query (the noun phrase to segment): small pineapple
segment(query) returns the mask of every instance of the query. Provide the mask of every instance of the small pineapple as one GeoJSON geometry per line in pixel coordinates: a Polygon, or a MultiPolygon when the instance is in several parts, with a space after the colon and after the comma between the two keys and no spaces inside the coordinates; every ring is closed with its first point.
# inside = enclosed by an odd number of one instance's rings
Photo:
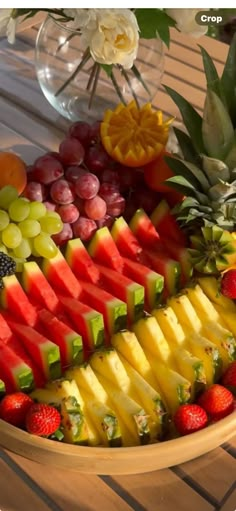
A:
{"type": "Polygon", "coordinates": [[[182,152],[183,158],[166,157],[166,161],[175,175],[167,180],[168,185],[184,195],[183,201],[176,206],[175,211],[180,224],[195,235],[191,238],[192,248],[191,254],[193,266],[202,273],[220,273],[223,269],[236,262],[236,248],[234,236],[229,235],[236,229],[236,97],[235,82],[236,78],[236,33],[231,44],[223,72],[220,78],[213,62],[205,49],[201,48],[207,84],[207,90],[204,108],[203,117],[179,94],[167,86],[167,91],[180,109],[188,135],[180,130],[174,129],[182,152]]]}

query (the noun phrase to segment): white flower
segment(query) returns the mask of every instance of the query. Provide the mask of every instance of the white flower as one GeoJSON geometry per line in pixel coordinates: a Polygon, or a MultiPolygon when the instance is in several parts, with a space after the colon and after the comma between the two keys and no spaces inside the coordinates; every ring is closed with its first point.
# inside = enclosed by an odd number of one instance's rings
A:
{"type": "Polygon", "coordinates": [[[200,37],[206,33],[209,27],[205,25],[203,26],[198,24],[195,19],[196,15],[200,12],[208,10],[206,9],[184,9],[180,8],[178,9],[166,9],[166,13],[173,19],[176,21],[176,28],[182,32],[190,35],[195,38],[200,37]]]}
{"type": "Polygon", "coordinates": [[[15,37],[16,27],[18,23],[17,19],[12,18],[12,13],[13,9],[7,9],[3,8],[5,9],[0,9],[0,36],[3,35],[7,35],[8,40],[11,44],[15,42],[15,37]]]}
{"type": "Polygon", "coordinates": [[[116,64],[122,65],[126,69],[131,68],[137,55],[139,36],[139,30],[136,18],[133,12],[129,9],[113,9],[89,9],[89,23],[85,24],[82,33],[83,42],[90,48],[91,55],[96,62],[109,65],[116,64]]]}

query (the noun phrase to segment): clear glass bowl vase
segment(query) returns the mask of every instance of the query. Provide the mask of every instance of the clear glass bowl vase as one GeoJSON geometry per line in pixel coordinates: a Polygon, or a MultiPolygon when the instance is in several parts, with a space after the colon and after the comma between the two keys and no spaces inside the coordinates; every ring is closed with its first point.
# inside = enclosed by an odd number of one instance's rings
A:
{"type": "Polygon", "coordinates": [[[94,91],[94,60],[90,57],[81,69],[81,63],[86,49],[82,47],[80,34],[64,24],[59,22],[49,15],[40,27],[36,43],[36,69],[38,81],[45,96],[51,105],[63,116],[73,121],[82,120],[90,121],[102,118],[107,108],[113,108],[120,102],[128,103],[134,99],[139,106],[152,101],[159,87],[164,69],[164,45],[159,38],[144,40],[140,40],[137,58],[132,69],[124,72],[120,66],[113,66],[114,81],[109,77],[104,69],[99,66],[99,75],[96,79],[96,86],[94,91]]]}

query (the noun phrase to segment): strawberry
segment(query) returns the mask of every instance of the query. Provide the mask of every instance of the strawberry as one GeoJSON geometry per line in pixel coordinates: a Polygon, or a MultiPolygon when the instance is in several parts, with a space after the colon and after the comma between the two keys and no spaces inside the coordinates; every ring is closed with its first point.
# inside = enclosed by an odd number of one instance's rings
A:
{"type": "Polygon", "coordinates": [[[221,281],[220,290],[223,295],[231,299],[236,299],[236,269],[232,269],[227,271],[223,274],[221,281]]]}
{"type": "Polygon", "coordinates": [[[208,420],[207,414],[203,408],[196,404],[184,404],[179,407],[174,416],[174,420],[175,426],[180,435],[186,435],[197,431],[204,428],[207,424],[208,420]]]}
{"type": "Polygon", "coordinates": [[[61,416],[57,409],[50,405],[46,404],[38,403],[34,403],[30,408],[27,413],[25,422],[27,431],[32,434],[39,436],[48,436],[53,434],[59,429],[61,421],[61,416]]]}
{"type": "Polygon", "coordinates": [[[224,385],[226,387],[236,396],[236,361],[235,361],[231,363],[224,374],[222,378],[222,385],[224,385]]]}
{"type": "Polygon", "coordinates": [[[219,420],[226,416],[232,412],[234,407],[234,398],[232,393],[228,389],[223,386],[219,384],[214,384],[205,391],[201,395],[198,400],[198,404],[205,410],[210,420],[215,421],[219,420]]]}
{"type": "Polygon", "coordinates": [[[19,427],[23,427],[25,422],[25,418],[28,411],[34,402],[28,395],[21,392],[14,392],[16,393],[9,394],[4,397],[0,403],[0,418],[13,425],[19,427]]]}

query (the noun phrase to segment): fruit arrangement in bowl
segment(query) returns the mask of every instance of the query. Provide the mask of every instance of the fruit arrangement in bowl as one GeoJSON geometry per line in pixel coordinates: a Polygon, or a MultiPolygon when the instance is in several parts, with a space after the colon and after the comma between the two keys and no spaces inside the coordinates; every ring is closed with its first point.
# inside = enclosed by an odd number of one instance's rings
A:
{"type": "MultiPolygon", "coordinates": [[[[201,128],[199,116],[183,98],[168,90],[181,108],[189,135],[177,129],[176,134],[182,155],[171,154],[166,147],[171,120],[163,121],[162,114],[146,105],[139,110],[134,103],[106,112],[102,120],[91,126],[83,122],[74,123],[57,151],[40,157],[25,172],[25,182],[21,190],[9,180],[0,191],[0,206],[8,224],[2,226],[0,259],[2,280],[0,320],[0,416],[3,439],[14,430],[16,450],[17,441],[59,454],[68,453],[80,457],[100,456],[104,463],[109,457],[125,461],[126,450],[131,453],[142,451],[144,457],[167,452],[169,446],[191,446],[196,438],[196,448],[183,455],[182,461],[219,445],[224,430],[224,440],[233,434],[235,418],[236,366],[236,258],[234,224],[234,154],[232,146],[229,115],[211,90],[210,83],[201,128]],[[218,154],[207,128],[209,108],[227,116],[219,129],[225,130],[224,155],[218,154]],[[11,225],[21,233],[21,238],[9,246],[8,230],[11,225]],[[28,252],[19,251],[27,241],[30,248],[28,252]],[[50,242],[36,242],[40,236],[50,242]],[[16,195],[9,200],[9,190],[16,195]],[[41,246],[54,248],[46,252],[41,246]]],[[[175,456],[165,463],[173,464],[181,459],[175,456]]],[[[206,72],[210,57],[205,54],[206,72]]]]}

